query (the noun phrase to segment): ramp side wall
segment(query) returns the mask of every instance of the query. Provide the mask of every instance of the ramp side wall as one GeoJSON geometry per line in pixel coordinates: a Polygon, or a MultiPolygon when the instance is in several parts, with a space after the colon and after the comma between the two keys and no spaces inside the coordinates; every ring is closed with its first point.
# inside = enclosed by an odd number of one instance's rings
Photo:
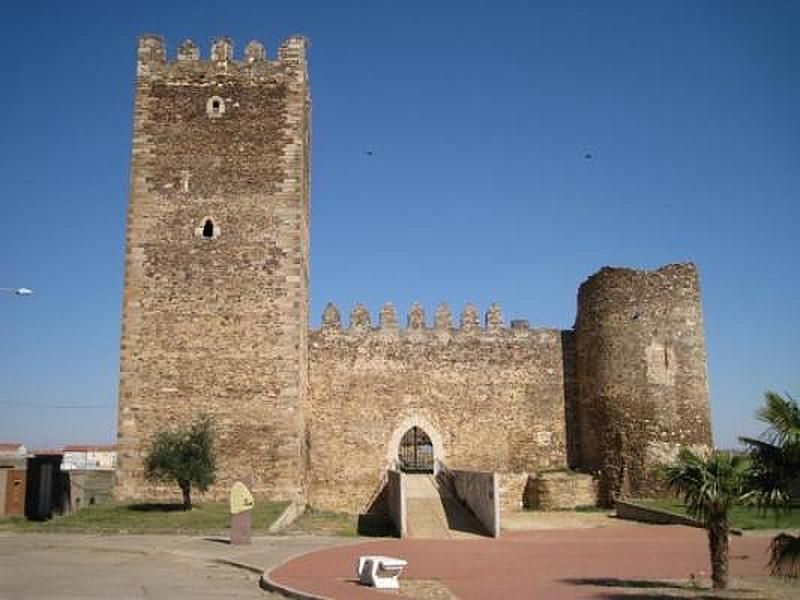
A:
{"type": "Polygon", "coordinates": [[[450,470],[457,498],[465,503],[482,524],[488,534],[495,538],[500,536],[500,509],[498,479],[496,474],[491,472],[484,472],[457,470],[450,470]]]}

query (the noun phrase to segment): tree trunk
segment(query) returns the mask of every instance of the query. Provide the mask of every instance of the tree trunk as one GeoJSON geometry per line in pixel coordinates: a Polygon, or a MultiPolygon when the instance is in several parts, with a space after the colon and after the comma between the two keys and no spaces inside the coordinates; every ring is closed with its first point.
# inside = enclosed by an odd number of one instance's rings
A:
{"type": "Polygon", "coordinates": [[[187,480],[181,480],[178,482],[182,492],[183,500],[183,510],[187,511],[192,509],[190,491],[191,493],[191,482],[187,480]]]}
{"type": "Polygon", "coordinates": [[[722,516],[712,516],[709,521],[708,526],[708,533],[710,556],[711,560],[712,580],[713,588],[718,589],[726,589],[728,582],[729,534],[729,527],[726,514],[722,516]]]}

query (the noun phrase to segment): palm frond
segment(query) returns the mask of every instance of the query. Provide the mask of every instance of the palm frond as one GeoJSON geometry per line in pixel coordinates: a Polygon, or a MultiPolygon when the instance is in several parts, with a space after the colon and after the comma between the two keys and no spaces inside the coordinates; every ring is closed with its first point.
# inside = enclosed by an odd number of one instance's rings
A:
{"type": "Polygon", "coordinates": [[[800,444],[800,406],[788,393],[785,397],[770,391],[765,394],[765,405],[757,410],[757,418],[769,426],[764,433],[764,439],[777,446],[783,446],[788,443],[793,444],[800,444]]]}
{"type": "Polygon", "coordinates": [[[682,449],[676,462],[665,469],[664,474],[667,485],[671,490],[682,498],[688,513],[706,523],[713,519],[725,518],[730,507],[735,503],[741,500],[744,494],[749,462],[746,457],[731,455],[727,453],[714,452],[707,456],[701,456],[688,449],[682,449]]]}
{"type": "Polygon", "coordinates": [[[759,418],[770,426],[759,439],[743,437],[739,439],[747,446],[752,466],[748,481],[748,488],[752,491],[748,494],[747,501],[764,509],[771,508],[785,508],[791,500],[792,490],[797,487],[800,478],[800,412],[796,403],[789,395],[785,398],[773,392],[767,392],[765,396],[765,404],[757,413],[759,418]]]}
{"type": "Polygon", "coordinates": [[[773,539],[770,545],[770,569],[772,574],[785,577],[800,577],[800,536],[796,536],[784,533],[781,533],[773,539]]]}

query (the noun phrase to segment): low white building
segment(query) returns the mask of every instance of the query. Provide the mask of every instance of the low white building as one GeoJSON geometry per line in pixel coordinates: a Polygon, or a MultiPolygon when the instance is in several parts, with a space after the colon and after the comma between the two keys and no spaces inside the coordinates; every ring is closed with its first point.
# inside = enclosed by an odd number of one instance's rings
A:
{"type": "Polygon", "coordinates": [[[17,443],[12,443],[0,442],[0,468],[8,468],[25,469],[28,453],[26,448],[23,444],[17,443]]]}
{"type": "Polygon", "coordinates": [[[66,471],[79,470],[92,470],[113,471],[116,467],[117,454],[115,446],[82,446],[72,445],[63,447],[63,457],[61,469],[66,471]]]}

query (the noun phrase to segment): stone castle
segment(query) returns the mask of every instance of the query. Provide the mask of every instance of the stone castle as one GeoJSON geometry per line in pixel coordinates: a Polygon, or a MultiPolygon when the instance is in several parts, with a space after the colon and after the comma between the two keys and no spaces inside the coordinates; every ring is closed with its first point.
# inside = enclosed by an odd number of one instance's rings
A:
{"type": "Polygon", "coordinates": [[[529,477],[545,471],[570,468],[592,474],[599,483],[599,502],[606,503],[617,494],[645,493],[654,486],[653,468],[685,445],[710,446],[711,440],[704,332],[697,270],[692,264],[672,264],[651,272],[606,267],[580,285],[575,327],[568,330],[534,327],[521,320],[506,325],[499,306],[489,307],[482,322],[476,307],[466,306],[457,321],[445,304],[437,307],[431,325],[419,305],[411,307],[403,328],[392,305],[383,307],[376,327],[366,307],[356,304],[345,327],[335,306],[326,307],[320,330],[309,329],[309,174],[311,103],[304,37],[286,38],[272,59],[258,41],[249,43],[238,61],[228,38],[214,40],[207,61],[190,40],[179,45],[176,60],[168,60],[162,38],[148,35],[139,40],[122,327],[116,494],[122,499],[174,494],[172,487],[152,485],[143,479],[142,456],[153,433],[206,412],[214,416],[217,430],[218,482],[210,493],[221,497],[235,479],[248,480],[257,496],[294,500],[325,509],[361,512],[378,496],[388,468],[448,466],[499,473],[504,506],[519,506],[529,477]],[[410,447],[418,463],[407,461],[410,447]]]}

